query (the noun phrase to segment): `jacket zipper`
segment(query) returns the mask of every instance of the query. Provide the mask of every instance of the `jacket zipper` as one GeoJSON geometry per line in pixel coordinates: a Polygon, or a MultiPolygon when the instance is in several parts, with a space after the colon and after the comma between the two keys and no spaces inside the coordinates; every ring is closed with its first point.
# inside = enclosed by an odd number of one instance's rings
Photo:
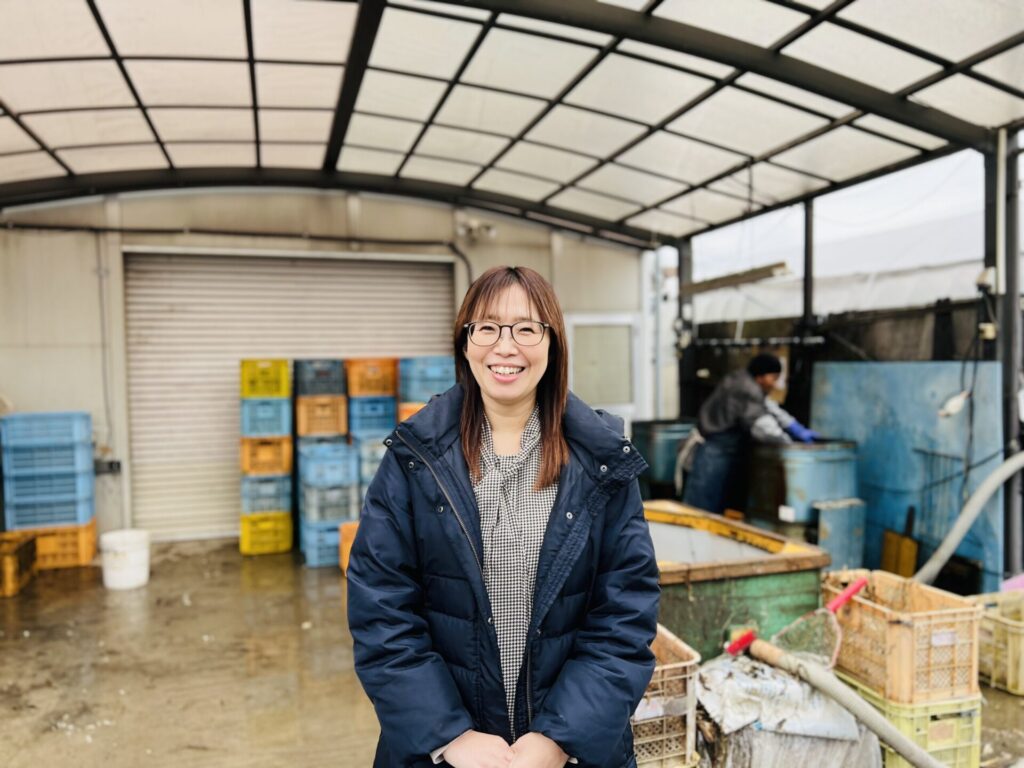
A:
{"type": "Polygon", "coordinates": [[[448,502],[450,507],[458,522],[460,527],[466,538],[471,550],[481,575],[483,579],[483,571],[481,562],[467,528],[462,518],[452,500],[447,489],[441,481],[437,473],[431,464],[407,441],[403,438],[401,434],[396,432],[398,437],[420,460],[430,471],[442,493],[448,502]]]}

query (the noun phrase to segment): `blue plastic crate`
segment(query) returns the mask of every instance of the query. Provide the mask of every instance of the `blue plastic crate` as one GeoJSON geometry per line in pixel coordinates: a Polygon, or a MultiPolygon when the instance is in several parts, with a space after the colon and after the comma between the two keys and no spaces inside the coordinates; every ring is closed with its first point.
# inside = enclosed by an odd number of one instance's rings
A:
{"type": "Polygon", "coordinates": [[[290,511],[292,507],[292,476],[242,476],[241,489],[242,513],[247,514],[270,511],[290,511]]]}
{"type": "Polygon", "coordinates": [[[91,443],[86,442],[49,445],[19,445],[3,446],[2,458],[3,472],[5,476],[61,472],[66,473],[89,472],[93,471],[93,455],[91,443]]]}
{"type": "Polygon", "coordinates": [[[359,454],[360,468],[360,484],[364,486],[369,484],[380,465],[388,449],[383,441],[388,433],[371,436],[366,436],[356,441],[356,446],[359,454]]]}
{"type": "Polygon", "coordinates": [[[339,566],[340,559],[339,544],[340,538],[339,523],[335,521],[319,523],[311,523],[300,518],[300,548],[304,555],[307,567],[318,567],[339,566]]]}
{"type": "Polygon", "coordinates": [[[320,487],[337,486],[346,486],[358,484],[359,475],[358,454],[353,447],[341,442],[316,442],[312,443],[299,443],[299,476],[303,484],[320,487]]]}
{"type": "Polygon", "coordinates": [[[292,413],[291,400],[287,398],[268,398],[264,399],[246,398],[241,400],[241,436],[246,437],[263,437],[286,436],[291,435],[292,413]]]}
{"type": "Polygon", "coordinates": [[[89,522],[94,515],[94,499],[90,497],[76,500],[50,501],[38,501],[5,503],[4,512],[5,528],[11,530],[66,525],[83,525],[89,522]]]}
{"type": "Polygon", "coordinates": [[[361,504],[360,486],[356,485],[321,487],[305,485],[300,496],[300,517],[308,522],[319,522],[332,521],[341,522],[358,520],[361,504]]]}
{"type": "Polygon", "coordinates": [[[16,413],[0,417],[0,441],[4,446],[49,445],[76,443],[92,443],[92,428],[91,415],[86,412],[54,412],[52,413],[16,413]]]}
{"type": "Polygon", "coordinates": [[[342,360],[338,360],[296,360],[294,364],[294,371],[295,393],[299,396],[332,395],[346,395],[346,380],[342,360]]]}
{"type": "Polygon", "coordinates": [[[396,426],[397,410],[397,400],[392,397],[349,397],[349,431],[351,435],[361,438],[391,431],[396,426]]]}
{"type": "Polygon", "coordinates": [[[14,475],[4,477],[4,496],[5,504],[24,502],[42,502],[75,501],[86,498],[91,498],[94,494],[94,475],[91,470],[87,472],[77,473],[57,473],[14,475]]]}
{"type": "Polygon", "coordinates": [[[455,364],[453,356],[434,356],[428,357],[407,358],[400,361],[400,380],[399,389],[401,402],[428,402],[434,395],[443,393],[456,384],[455,364]]]}

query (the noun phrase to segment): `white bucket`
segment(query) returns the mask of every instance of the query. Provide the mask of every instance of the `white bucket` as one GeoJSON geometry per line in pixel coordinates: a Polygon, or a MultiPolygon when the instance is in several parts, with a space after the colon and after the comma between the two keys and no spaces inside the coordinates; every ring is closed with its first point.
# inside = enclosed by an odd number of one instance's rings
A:
{"type": "Polygon", "coordinates": [[[106,532],[100,535],[100,547],[102,551],[102,566],[104,586],[109,589],[132,589],[146,585],[149,577],[149,533],[143,530],[125,529],[106,532]]]}

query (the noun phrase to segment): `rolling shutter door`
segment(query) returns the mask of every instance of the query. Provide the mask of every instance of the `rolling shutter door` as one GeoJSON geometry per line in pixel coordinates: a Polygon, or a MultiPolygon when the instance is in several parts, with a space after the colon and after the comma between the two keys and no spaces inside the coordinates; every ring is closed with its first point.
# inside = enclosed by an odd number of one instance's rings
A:
{"type": "Polygon", "coordinates": [[[454,297],[452,266],[448,263],[286,258],[125,254],[125,287],[133,524],[160,538],[199,538],[237,534],[239,510],[239,360],[246,358],[334,358],[449,354],[454,297]]]}

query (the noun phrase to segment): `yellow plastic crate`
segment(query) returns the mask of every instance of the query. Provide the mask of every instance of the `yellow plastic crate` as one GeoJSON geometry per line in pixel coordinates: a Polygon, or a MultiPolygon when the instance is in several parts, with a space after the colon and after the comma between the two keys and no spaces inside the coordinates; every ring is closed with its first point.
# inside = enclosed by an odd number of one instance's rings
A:
{"type": "Polygon", "coordinates": [[[69,525],[24,529],[0,534],[0,541],[18,541],[35,536],[35,566],[37,570],[44,570],[85,566],[91,564],[96,554],[97,546],[96,519],[92,518],[88,523],[81,525],[69,525]]]}
{"type": "Polygon", "coordinates": [[[276,398],[289,397],[291,393],[289,374],[289,361],[284,359],[274,359],[270,360],[241,360],[241,398],[276,398]]]}
{"type": "Polygon", "coordinates": [[[36,550],[36,535],[29,534],[18,539],[0,540],[0,597],[11,597],[17,594],[28,584],[35,572],[36,550]]]}
{"type": "Polygon", "coordinates": [[[346,573],[349,564],[351,551],[358,529],[359,522],[357,521],[343,523],[340,525],[339,546],[339,564],[343,573],[346,573]]]}
{"type": "Polygon", "coordinates": [[[244,555],[257,555],[289,552],[292,548],[293,530],[291,513],[286,511],[273,511],[242,515],[240,519],[240,552],[244,555]]]}
{"type": "Polygon", "coordinates": [[[992,686],[1024,697],[1024,591],[1010,591],[1002,593],[992,593],[975,596],[971,599],[984,608],[979,633],[979,676],[992,686]]]}
{"type": "MultiPolygon", "coordinates": [[[[837,673],[839,677],[884,716],[897,729],[939,762],[951,768],[979,768],[981,753],[981,695],[943,702],[933,702],[911,705],[899,704],[886,699],[848,675],[837,673]]],[[[913,768],[910,762],[883,744],[883,765],[887,768],[913,768]]]]}
{"type": "Polygon", "coordinates": [[[398,404],[398,411],[397,418],[398,422],[402,422],[414,415],[426,405],[426,403],[412,402],[403,402],[398,404]]]}
{"type": "Polygon", "coordinates": [[[644,696],[631,719],[637,768],[687,768],[698,764],[699,756],[695,748],[696,720],[696,680],[701,658],[699,654],[659,623],[656,637],[651,647],[656,659],[655,669],[644,696]]]}

